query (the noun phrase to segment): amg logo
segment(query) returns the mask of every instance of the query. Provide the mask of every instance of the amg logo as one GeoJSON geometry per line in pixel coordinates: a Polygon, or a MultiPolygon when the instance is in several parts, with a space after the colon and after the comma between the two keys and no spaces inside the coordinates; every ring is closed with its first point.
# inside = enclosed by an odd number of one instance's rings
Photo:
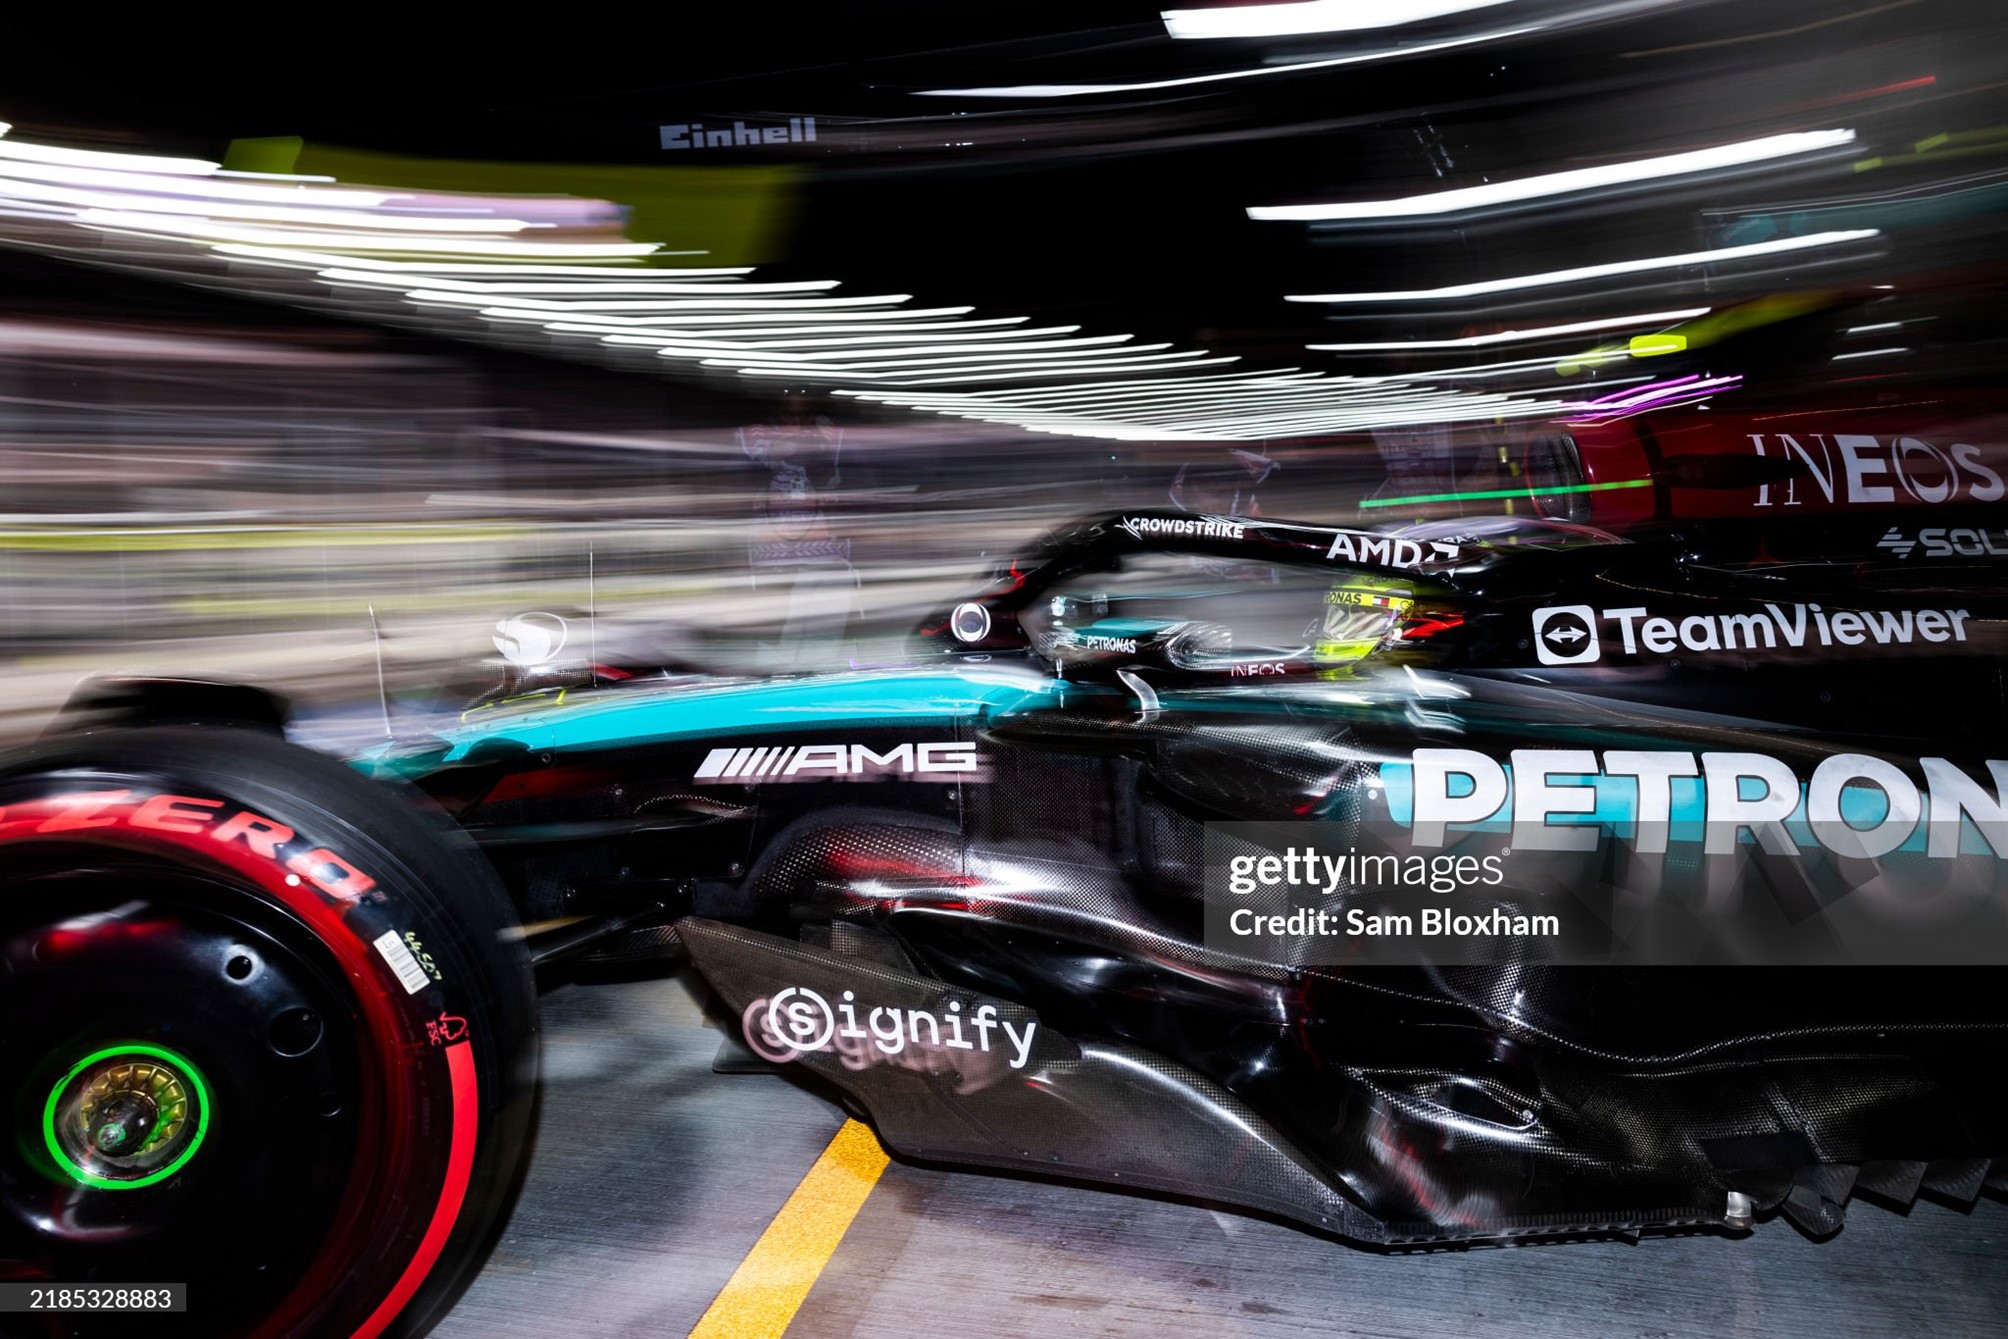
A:
{"type": "Polygon", "coordinates": [[[952,780],[980,779],[981,763],[974,744],[953,742],[899,743],[884,753],[863,744],[822,744],[711,749],[692,777],[699,782],[778,782],[889,777],[952,780]]]}
{"type": "Polygon", "coordinates": [[[1786,460],[1799,471],[1780,485],[1760,484],[1753,507],[1800,506],[1816,489],[1826,505],[1939,504],[1958,501],[1995,502],[2008,495],[2008,488],[1999,472],[1982,462],[1982,449],[1962,442],[1942,447],[1913,436],[1879,438],[1862,433],[1749,434],[1757,457],[1786,460]],[[1805,496],[1798,491],[1802,482],[1809,484],[1805,496]]]}
{"type": "Polygon", "coordinates": [[[1244,538],[1245,528],[1243,524],[1214,518],[1197,518],[1136,517],[1124,519],[1119,523],[1122,529],[1137,539],[1160,535],[1186,536],[1240,540],[1244,538]]]}
{"type": "Polygon", "coordinates": [[[1922,546],[1926,558],[1959,557],[2008,556],[2008,530],[1998,531],[1970,528],[1930,528],[1919,530],[1913,539],[1896,527],[1891,527],[1875,547],[1892,551],[1900,561],[1922,546]]]}
{"type": "Polygon", "coordinates": [[[707,148],[746,147],[816,141],[815,117],[789,119],[786,125],[749,125],[735,119],[731,129],[706,129],[702,123],[678,123],[659,126],[661,149],[672,151],[685,151],[707,148]]]}

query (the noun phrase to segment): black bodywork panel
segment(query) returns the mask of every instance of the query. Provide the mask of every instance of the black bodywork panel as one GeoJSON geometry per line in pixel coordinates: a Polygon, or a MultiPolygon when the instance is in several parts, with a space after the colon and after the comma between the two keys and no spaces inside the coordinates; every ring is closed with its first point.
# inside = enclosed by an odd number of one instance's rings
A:
{"type": "MultiPolygon", "coordinates": [[[[1421,530],[1410,540],[1276,523],[1131,513],[1057,534],[916,631],[916,673],[971,675],[971,700],[933,717],[899,702],[907,681],[886,672],[887,711],[760,716],[771,682],[737,684],[733,720],[544,746],[531,725],[391,760],[454,811],[512,883],[526,920],[596,915],[657,947],[678,940],[763,1054],[802,1066],[852,1093],[892,1148],[918,1157],[1121,1183],[1259,1208],[1352,1239],[1386,1244],[1745,1223],[1767,1208],[1826,1232],[1857,1188],[1902,1201],[1923,1190],[1971,1198],[2008,1150],[2008,1118],[1991,1081],[2008,1061],[2008,1007],[1992,968],[1558,965],[1533,959],[1468,966],[1357,966],[1250,960],[1206,946],[1201,909],[1205,823],[1350,818],[1378,760],[1444,740],[1501,757],[1516,747],[1760,748],[1805,767],[1839,752],[1978,760],[2003,746],[2003,599],[1991,568],[1899,567],[1844,523],[1776,552],[1735,526],[1634,545],[1573,526],[1421,530]],[[1056,641],[1035,615],[1075,608],[1055,591],[1163,551],[1192,557],[1196,582],[1238,580],[1237,564],[1274,563],[1389,602],[1389,625],[1367,655],[1335,662],[1306,647],[1239,655],[1231,638],[1173,644],[1185,628],[1159,619],[1126,654],[1106,619],[1056,641]],[[1534,646],[1538,610],[1581,606],[1606,644],[1597,660],[1547,664],[1534,646]],[[1910,641],[1838,638],[1803,610],[1908,619],[1910,641]],[[1724,618],[1763,618],[1772,643],[1723,647],[1724,618]],[[1387,687],[1419,676],[1457,692],[1404,698],[1387,687]]],[[[581,693],[577,703],[672,702],[683,687],[581,693]]]]}

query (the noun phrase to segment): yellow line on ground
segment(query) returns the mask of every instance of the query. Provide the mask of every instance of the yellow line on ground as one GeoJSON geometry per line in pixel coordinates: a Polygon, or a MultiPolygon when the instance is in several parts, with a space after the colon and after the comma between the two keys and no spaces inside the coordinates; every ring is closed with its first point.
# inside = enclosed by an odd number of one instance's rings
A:
{"type": "Polygon", "coordinates": [[[691,1332],[691,1339],[780,1339],[890,1160],[868,1127],[851,1119],[842,1126],[691,1332]]]}

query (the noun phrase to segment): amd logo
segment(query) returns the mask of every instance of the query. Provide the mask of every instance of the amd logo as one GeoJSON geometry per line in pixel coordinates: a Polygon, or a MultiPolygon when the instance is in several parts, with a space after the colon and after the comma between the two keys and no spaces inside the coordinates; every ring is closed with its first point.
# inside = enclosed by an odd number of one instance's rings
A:
{"type": "Polygon", "coordinates": [[[1370,533],[1339,531],[1335,535],[1325,558],[1403,568],[1416,568],[1428,563],[1453,562],[1460,554],[1456,543],[1431,539],[1426,550],[1423,543],[1412,540],[1392,538],[1370,533]]]}
{"type": "Polygon", "coordinates": [[[1754,507],[1800,506],[1815,488],[1829,505],[1939,504],[1957,501],[1995,502],[2008,493],[2001,474],[1981,461],[1982,449],[1966,443],[1941,447],[1912,435],[1882,439],[1866,434],[1770,434],[1775,440],[1767,450],[1766,434],[1748,434],[1758,457],[1796,462],[1801,471],[1780,485],[1759,484],[1754,507]],[[1802,483],[1809,485],[1805,497],[1798,491],[1802,483]]]}
{"type": "Polygon", "coordinates": [[[815,117],[789,119],[785,125],[749,125],[735,119],[731,129],[706,128],[702,123],[676,123],[659,126],[661,148],[672,152],[709,148],[750,147],[791,143],[813,142],[817,139],[815,117]]]}

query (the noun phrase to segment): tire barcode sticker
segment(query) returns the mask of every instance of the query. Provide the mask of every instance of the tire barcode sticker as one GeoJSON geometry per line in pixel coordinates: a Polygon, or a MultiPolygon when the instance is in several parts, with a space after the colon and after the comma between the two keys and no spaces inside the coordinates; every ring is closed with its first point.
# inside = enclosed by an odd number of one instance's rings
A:
{"type": "Polygon", "coordinates": [[[430,983],[429,976],[395,931],[386,932],[373,941],[374,946],[392,969],[408,993],[416,993],[430,983]]]}

